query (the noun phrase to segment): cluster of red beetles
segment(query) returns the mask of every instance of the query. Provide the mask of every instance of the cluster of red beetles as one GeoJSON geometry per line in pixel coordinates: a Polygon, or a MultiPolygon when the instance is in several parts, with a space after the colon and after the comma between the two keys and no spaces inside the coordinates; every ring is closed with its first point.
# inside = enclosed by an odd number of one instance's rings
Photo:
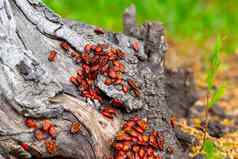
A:
{"type": "MultiPolygon", "coordinates": [[[[34,119],[28,118],[25,121],[25,125],[29,128],[35,129],[34,130],[34,137],[39,141],[44,141],[45,143],[46,148],[49,153],[53,153],[56,152],[56,140],[57,130],[54,124],[47,119],[43,120],[41,125],[38,125],[34,119]]],[[[27,151],[27,146],[28,145],[24,144],[23,148],[27,151]]]]}
{"type": "Polygon", "coordinates": [[[155,130],[149,133],[145,131],[148,129],[148,125],[147,121],[136,116],[135,116],[126,121],[122,127],[121,131],[118,132],[116,136],[113,144],[113,148],[115,151],[113,159],[161,159],[161,158],[157,153],[158,150],[161,151],[164,149],[164,138],[162,134],[155,130]]]}
{"type": "MultiPolygon", "coordinates": [[[[92,99],[97,100],[101,102],[103,98],[99,89],[95,85],[96,77],[100,74],[105,76],[106,78],[104,82],[105,85],[120,85],[123,92],[127,94],[130,90],[134,96],[139,97],[140,93],[138,86],[135,80],[129,79],[127,80],[123,79],[123,75],[125,72],[125,68],[124,64],[120,61],[127,55],[119,49],[112,48],[107,44],[86,44],[84,47],[84,52],[80,54],[74,49],[66,42],[62,42],[60,45],[74,61],[74,62],[80,66],[76,71],[75,75],[70,77],[69,79],[80,91],[82,96],[92,99]]],[[[102,115],[108,118],[113,119],[113,115],[116,115],[115,109],[108,107],[104,107],[101,111],[102,115]]],[[[119,99],[112,99],[111,102],[112,106],[123,107],[124,103],[119,99]]],[[[49,61],[55,61],[57,53],[54,50],[49,53],[48,57],[49,61]]],[[[138,50],[138,46],[136,45],[134,50],[138,50]]]]}
{"type": "MultiPolygon", "coordinates": [[[[134,96],[139,97],[140,93],[137,82],[131,79],[124,80],[123,75],[125,72],[125,68],[124,64],[120,61],[126,56],[126,53],[118,49],[110,47],[108,44],[85,44],[83,53],[79,53],[74,49],[66,42],[62,42],[60,45],[62,49],[66,51],[69,56],[74,60],[77,65],[78,63],[80,67],[76,70],[76,74],[70,77],[69,79],[80,91],[82,96],[92,99],[97,100],[100,102],[102,101],[101,91],[94,85],[98,74],[104,75],[106,78],[104,82],[105,85],[120,85],[123,92],[127,94],[130,90],[134,96]]],[[[105,107],[101,110],[101,114],[110,119],[113,119],[113,116],[116,115],[115,109],[109,107],[105,107]]],[[[48,59],[49,61],[54,62],[57,57],[57,51],[53,50],[49,52],[48,59]]],[[[111,102],[112,106],[116,106],[123,107],[124,105],[123,101],[116,99],[112,99],[111,102]]],[[[131,43],[131,48],[136,52],[138,52],[140,48],[139,42],[137,40],[131,43]]],[[[93,31],[97,34],[104,34],[104,30],[97,28],[93,31]]]]}
{"type": "Polygon", "coordinates": [[[119,49],[112,48],[105,44],[96,44],[98,45],[90,44],[86,44],[84,48],[84,53],[80,54],[70,47],[68,43],[64,42],[60,46],[73,58],[75,62],[82,66],[76,71],[76,75],[70,77],[70,81],[77,87],[78,87],[83,96],[101,101],[102,99],[99,90],[95,86],[95,81],[98,74],[104,75],[106,78],[104,82],[108,86],[113,84],[122,86],[122,91],[127,94],[130,88],[136,96],[140,96],[139,90],[137,86],[135,81],[131,80],[127,80],[127,81],[123,79],[123,75],[125,71],[125,65],[119,61],[124,58],[126,54],[119,49]]]}
{"type": "MultiPolygon", "coordinates": [[[[31,118],[27,118],[25,121],[25,125],[29,128],[34,129],[34,138],[38,140],[39,141],[44,141],[47,151],[51,154],[56,152],[57,148],[56,142],[57,132],[56,126],[49,120],[48,119],[44,119],[41,124],[38,124],[35,120],[31,118]]],[[[75,134],[80,132],[80,128],[81,126],[79,122],[75,122],[71,124],[70,132],[71,134],[75,134]]],[[[29,146],[28,144],[24,143],[21,144],[21,145],[24,150],[28,151],[30,147],[29,146]]]]}

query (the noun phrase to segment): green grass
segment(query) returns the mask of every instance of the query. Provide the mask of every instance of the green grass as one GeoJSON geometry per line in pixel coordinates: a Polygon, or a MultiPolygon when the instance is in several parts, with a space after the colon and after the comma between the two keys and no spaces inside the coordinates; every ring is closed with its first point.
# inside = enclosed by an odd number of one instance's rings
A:
{"type": "Polygon", "coordinates": [[[221,99],[225,92],[225,85],[224,83],[219,86],[218,85],[216,90],[213,89],[214,85],[214,82],[221,65],[221,48],[222,42],[220,36],[218,36],[212,52],[210,55],[208,66],[206,69],[206,73],[207,77],[206,80],[207,82],[208,96],[211,96],[211,99],[209,100],[207,105],[208,109],[209,109],[215,105],[221,99]]]}
{"type": "Polygon", "coordinates": [[[140,24],[146,20],[158,20],[162,22],[166,28],[168,36],[176,40],[190,39],[199,42],[203,42],[210,37],[219,34],[225,38],[225,48],[231,51],[236,47],[236,43],[238,40],[238,15],[236,9],[238,6],[238,1],[234,0],[159,0],[85,0],[44,0],[44,2],[61,15],[65,17],[100,26],[113,31],[122,31],[122,14],[125,8],[129,6],[132,2],[136,5],[137,11],[137,19],[140,24]]]}
{"type": "Polygon", "coordinates": [[[205,111],[205,119],[206,125],[205,129],[204,134],[202,149],[205,154],[207,159],[220,159],[224,158],[223,156],[219,155],[218,150],[214,143],[212,141],[208,140],[206,134],[208,130],[208,113],[209,109],[213,107],[217,103],[218,103],[220,99],[224,96],[225,90],[225,84],[221,84],[220,86],[216,86],[217,89],[214,89],[214,82],[216,78],[217,74],[222,63],[221,57],[222,41],[219,35],[216,39],[216,42],[213,49],[212,53],[210,54],[206,70],[207,93],[207,102],[205,111]]]}
{"type": "Polygon", "coordinates": [[[216,147],[214,143],[210,140],[206,140],[204,144],[204,147],[203,152],[205,153],[206,159],[224,159],[224,156],[220,154],[218,149],[216,147]]]}

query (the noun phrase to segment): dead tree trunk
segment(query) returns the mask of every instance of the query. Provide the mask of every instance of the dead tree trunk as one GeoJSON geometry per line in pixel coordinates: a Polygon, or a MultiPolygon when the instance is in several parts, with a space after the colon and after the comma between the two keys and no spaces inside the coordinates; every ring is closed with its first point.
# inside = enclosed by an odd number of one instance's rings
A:
{"type": "Polygon", "coordinates": [[[64,158],[88,159],[97,158],[103,158],[110,155],[110,147],[113,137],[120,128],[122,121],[136,114],[142,117],[146,117],[153,128],[159,130],[165,137],[165,151],[167,147],[171,147],[175,150],[172,155],[166,152],[162,155],[177,158],[182,158],[183,154],[174,132],[169,123],[171,113],[169,109],[165,98],[164,75],[164,56],[166,49],[166,44],[162,26],[158,23],[146,23],[140,27],[137,27],[134,21],[135,15],[130,13],[133,8],[130,8],[125,14],[125,32],[128,36],[121,33],[106,32],[105,34],[97,35],[94,31],[95,27],[77,22],[63,20],[58,16],[53,13],[38,0],[0,0],[0,95],[0,158],[10,158],[14,156],[12,152],[19,151],[23,151],[28,158],[44,158],[60,156],[64,158]],[[97,77],[96,86],[110,99],[116,97],[125,102],[126,110],[121,112],[114,120],[106,120],[98,111],[102,104],[95,100],[91,100],[81,96],[74,86],[69,82],[69,78],[76,70],[77,66],[72,60],[60,47],[60,41],[66,41],[79,52],[83,52],[85,44],[92,43],[106,43],[113,47],[128,53],[123,62],[126,67],[126,71],[125,76],[137,80],[140,86],[141,96],[136,98],[130,94],[123,95],[115,86],[106,87],[103,82],[103,77],[97,77]],[[46,149],[43,141],[36,140],[33,136],[33,130],[28,128],[23,124],[26,117],[34,118],[39,124],[45,118],[49,119],[56,125],[57,129],[56,143],[57,147],[56,152],[50,154],[46,149]],[[73,135],[69,133],[71,122],[79,121],[83,125],[79,134],[73,135]],[[52,63],[48,61],[48,54],[52,49],[57,51],[57,60],[52,63]],[[140,43],[140,47],[137,53],[131,48],[131,43],[138,39],[140,43]],[[23,143],[30,145],[30,150],[26,151],[20,145],[23,143]]]}

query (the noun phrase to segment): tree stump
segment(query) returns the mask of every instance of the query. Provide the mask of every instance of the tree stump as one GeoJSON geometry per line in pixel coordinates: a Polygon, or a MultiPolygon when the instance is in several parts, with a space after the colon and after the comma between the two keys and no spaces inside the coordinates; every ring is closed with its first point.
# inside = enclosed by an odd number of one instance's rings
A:
{"type": "Polygon", "coordinates": [[[50,10],[39,0],[0,0],[0,105],[0,158],[52,158],[66,158],[81,159],[106,158],[112,154],[111,145],[116,132],[120,130],[123,121],[135,115],[146,118],[152,128],[157,130],[163,134],[165,138],[165,142],[164,151],[160,154],[165,158],[186,158],[176,137],[173,129],[170,124],[170,120],[172,113],[168,107],[166,99],[164,64],[164,55],[167,48],[163,28],[160,23],[148,22],[139,27],[136,26],[135,19],[135,12],[133,6],[125,12],[124,17],[125,34],[121,33],[106,32],[102,34],[95,33],[96,27],[78,22],[72,21],[64,20],[50,10]],[[113,48],[119,49],[127,54],[122,62],[125,66],[125,74],[123,78],[137,80],[141,95],[136,97],[129,93],[127,94],[122,93],[117,86],[106,86],[103,82],[105,78],[98,74],[95,85],[107,98],[100,102],[84,97],[68,79],[76,72],[78,65],[72,59],[60,46],[62,41],[67,42],[75,50],[80,53],[84,53],[84,48],[86,44],[106,44],[113,48]],[[34,120],[40,128],[45,120],[49,120],[58,129],[52,141],[48,135],[43,136],[44,140],[38,141],[35,136],[38,130],[29,128],[25,126],[26,119],[34,120]],[[114,97],[125,103],[125,110],[121,110],[113,120],[109,120],[100,114],[99,110],[105,103],[109,103],[114,97]],[[71,124],[79,121],[81,124],[80,132],[76,134],[70,133],[71,124]],[[48,55],[53,49],[58,53],[55,62],[49,62],[48,55]],[[132,46],[135,41],[139,43],[138,51],[132,46]],[[172,154],[165,151],[170,146],[174,151],[172,154]]]}

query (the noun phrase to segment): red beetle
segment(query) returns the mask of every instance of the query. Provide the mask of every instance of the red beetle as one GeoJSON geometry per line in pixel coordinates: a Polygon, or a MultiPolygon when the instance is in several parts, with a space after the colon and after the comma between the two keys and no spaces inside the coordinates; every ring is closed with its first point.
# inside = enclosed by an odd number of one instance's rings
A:
{"type": "Polygon", "coordinates": [[[126,141],[122,142],[123,144],[123,151],[126,152],[131,148],[131,142],[126,141]]]}
{"type": "Polygon", "coordinates": [[[90,71],[93,72],[95,72],[99,70],[99,65],[98,64],[94,64],[96,65],[92,66],[90,71]]]}
{"type": "Polygon", "coordinates": [[[118,151],[115,155],[115,157],[113,158],[118,159],[126,159],[126,157],[127,157],[125,152],[123,151],[118,151]]]}
{"type": "Polygon", "coordinates": [[[144,142],[148,142],[149,140],[149,136],[145,135],[141,136],[143,137],[144,142]]]}
{"type": "Polygon", "coordinates": [[[137,124],[142,130],[146,130],[148,127],[148,123],[144,120],[139,120],[136,122],[137,124]]]}
{"type": "Polygon", "coordinates": [[[27,118],[25,121],[25,125],[29,128],[37,128],[37,124],[36,124],[35,120],[31,119],[32,118],[27,118]]]}
{"type": "Polygon", "coordinates": [[[120,67],[122,64],[117,60],[113,60],[112,63],[114,65],[117,67],[120,67]]]}
{"type": "Polygon", "coordinates": [[[120,107],[124,106],[124,102],[122,100],[118,99],[114,99],[116,98],[112,99],[111,104],[112,102],[112,105],[120,107]]]}
{"type": "Polygon", "coordinates": [[[83,76],[83,72],[81,68],[80,68],[76,71],[78,76],[83,76]]]}
{"type": "Polygon", "coordinates": [[[139,157],[143,159],[143,157],[144,157],[146,152],[145,151],[143,148],[140,148],[139,153],[138,151],[139,157]]]}
{"type": "Polygon", "coordinates": [[[89,74],[90,73],[90,69],[89,65],[85,64],[83,64],[82,67],[86,74],[89,74]]]}
{"type": "Polygon", "coordinates": [[[128,85],[123,85],[122,89],[124,93],[128,93],[129,89],[128,85]]]}
{"type": "Polygon", "coordinates": [[[125,129],[130,129],[136,124],[135,121],[128,121],[125,123],[124,124],[122,128],[125,129]]]}
{"type": "Polygon", "coordinates": [[[26,143],[21,143],[20,145],[25,151],[29,151],[30,146],[26,143]]]}
{"type": "Polygon", "coordinates": [[[118,48],[116,52],[118,57],[122,58],[126,56],[126,53],[122,51],[119,49],[118,48]]]}
{"type": "Polygon", "coordinates": [[[105,106],[102,110],[110,113],[116,115],[117,112],[116,109],[113,108],[109,106],[106,107],[105,106]]]}
{"type": "Polygon", "coordinates": [[[91,57],[91,61],[89,61],[93,64],[98,64],[99,62],[101,57],[98,55],[94,55],[96,56],[91,57]]]}
{"type": "Polygon", "coordinates": [[[34,137],[39,141],[43,140],[47,138],[47,133],[45,132],[41,129],[35,129],[34,132],[34,137]]]}
{"type": "Polygon", "coordinates": [[[116,79],[114,83],[115,84],[122,84],[123,82],[123,80],[121,79],[116,79]]]}
{"type": "Polygon", "coordinates": [[[84,47],[84,51],[87,53],[89,53],[91,51],[92,47],[92,45],[90,44],[86,44],[84,47]]]}
{"type": "Polygon", "coordinates": [[[123,144],[121,143],[113,143],[113,145],[114,149],[118,151],[122,151],[123,149],[123,144]]]}
{"type": "Polygon", "coordinates": [[[56,153],[57,149],[56,141],[54,140],[47,140],[46,142],[45,140],[45,145],[48,152],[49,153],[51,154],[56,153]]]}
{"type": "Polygon", "coordinates": [[[60,45],[62,49],[66,50],[67,51],[71,50],[70,49],[70,45],[66,42],[62,42],[60,45]]]}
{"type": "Polygon", "coordinates": [[[83,90],[88,90],[89,86],[88,87],[88,82],[86,80],[82,79],[80,85],[80,89],[83,90]]]}
{"type": "Polygon", "coordinates": [[[155,150],[151,147],[149,147],[148,146],[147,151],[148,156],[153,156],[155,154],[155,150]]]}
{"type": "Polygon", "coordinates": [[[106,74],[106,76],[109,68],[109,64],[107,64],[103,66],[101,64],[100,67],[100,71],[102,74],[106,74]]]}
{"type": "Polygon", "coordinates": [[[48,60],[52,62],[54,62],[55,61],[57,56],[57,52],[54,50],[53,50],[49,52],[48,56],[48,60]]]}
{"type": "Polygon", "coordinates": [[[101,28],[97,28],[93,30],[95,31],[94,32],[97,34],[104,34],[104,32],[101,28]]]}
{"type": "Polygon", "coordinates": [[[104,82],[104,84],[108,86],[112,84],[113,82],[113,80],[111,79],[106,79],[104,82]]]}
{"type": "Polygon", "coordinates": [[[170,119],[170,124],[172,127],[173,128],[177,127],[176,126],[176,117],[174,116],[173,115],[170,119]]]}
{"type": "Polygon", "coordinates": [[[42,127],[43,130],[47,132],[48,132],[48,131],[52,125],[52,124],[48,119],[44,119],[46,120],[43,120],[42,127]]]}
{"type": "Polygon", "coordinates": [[[138,133],[143,134],[145,130],[140,127],[136,126],[132,128],[138,132],[138,133]]]}
{"type": "Polygon", "coordinates": [[[101,47],[97,46],[95,49],[96,55],[100,55],[102,53],[103,49],[101,47]]]}
{"type": "Polygon", "coordinates": [[[113,119],[113,115],[108,112],[102,111],[101,114],[105,117],[111,119],[113,119]]]}
{"type": "Polygon", "coordinates": [[[52,138],[56,138],[57,132],[57,131],[56,127],[52,125],[49,129],[48,132],[51,136],[52,138]]]}
{"type": "Polygon", "coordinates": [[[138,89],[136,82],[133,80],[130,79],[126,82],[128,82],[128,85],[134,89],[138,89]]]}
{"type": "Polygon", "coordinates": [[[115,139],[118,141],[132,141],[132,138],[128,135],[124,133],[122,134],[118,134],[115,139]]]}
{"type": "Polygon", "coordinates": [[[138,145],[134,145],[132,148],[132,149],[135,153],[139,152],[140,148],[138,145]]]}
{"type": "Polygon", "coordinates": [[[135,40],[136,41],[132,42],[131,47],[132,47],[134,51],[139,52],[140,46],[140,45],[139,41],[135,40]]]}
{"type": "Polygon", "coordinates": [[[75,134],[80,132],[81,128],[81,124],[79,122],[75,122],[71,124],[70,133],[75,134]]]}
{"type": "Polygon", "coordinates": [[[72,76],[71,76],[69,80],[76,86],[79,86],[79,84],[76,77],[72,76]]]}
{"type": "Polygon", "coordinates": [[[90,53],[83,53],[81,56],[82,62],[86,63],[87,64],[91,62],[91,58],[89,54],[90,53]]]}
{"type": "Polygon", "coordinates": [[[140,97],[141,93],[140,93],[139,89],[134,89],[132,90],[134,94],[136,97],[140,97]]]}
{"type": "Polygon", "coordinates": [[[116,72],[112,69],[111,68],[108,72],[109,77],[113,78],[114,80],[117,76],[116,72]]]}
{"type": "Polygon", "coordinates": [[[138,139],[140,135],[140,134],[136,132],[137,131],[130,129],[132,130],[126,130],[126,133],[133,137],[137,138],[138,139]]]}

